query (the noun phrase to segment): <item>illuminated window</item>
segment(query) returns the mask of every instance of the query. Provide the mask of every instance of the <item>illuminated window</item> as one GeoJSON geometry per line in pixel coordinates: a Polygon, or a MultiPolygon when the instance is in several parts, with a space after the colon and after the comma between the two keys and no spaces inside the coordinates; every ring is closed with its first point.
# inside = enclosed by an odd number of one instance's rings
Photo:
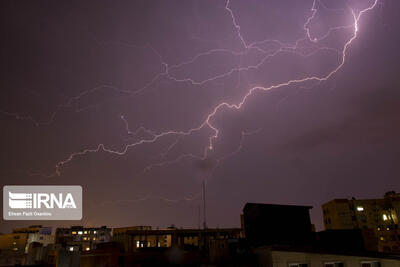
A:
{"type": "Polygon", "coordinates": [[[96,236],[95,238],[94,236],[92,240],[96,240],[96,236]]]}
{"type": "Polygon", "coordinates": [[[389,229],[391,228],[386,228],[387,231],[391,230],[389,229]]]}
{"type": "Polygon", "coordinates": [[[84,230],[84,234],[87,234],[89,232],[85,231],[84,230]]]}
{"type": "Polygon", "coordinates": [[[14,246],[13,250],[16,251],[19,249],[15,247],[14,246]]]}
{"type": "Polygon", "coordinates": [[[82,231],[78,231],[78,234],[81,235],[84,233],[82,231]]]}
{"type": "Polygon", "coordinates": [[[388,218],[386,214],[383,214],[383,219],[384,221],[388,220],[388,218]]]}
{"type": "Polygon", "coordinates": [[[89,251],[91,249],[88,247],[86,247],[86,251],[89,251]]]}
{"type": "Polygon", "coordinates": [[[378,227],[377,230],[380,231],[381,229],[382,228],[378,227]]]}
{"type": "Polygon", "coordinates": [[[71,247],[70,246],[69,251],[74,251],[74,249],[75,248],[71,247]]]}
{"type": "Polygon", "coordinates": [[[92,232],[95,234],[98,232],[96,231],[92,232]]]}
{"type": "Polygon", "coordinates": [[[357,209],[357,211],[364,211],[364,208],[362,206],[358,206],[357,209]]]}
{"type": "Polygon", "coordinates": [[[139,248],[140,246],[140,241],[136,241],[136,247],[139,248]]]}
{"type": "Polygon", "coordinates": [[[76,231],[72,231],[72,235],[76,235],[77,234],[76,231]]]}
{"type": "Polygon", "coordinates": [[[382,242],[384,239],[384,237],[381,236],[380,239],[382,242]]]}
{"type": "Polygon", "coordinates": [[[83,240],[87,240],[87,237],[84,237],[83,240]]]}

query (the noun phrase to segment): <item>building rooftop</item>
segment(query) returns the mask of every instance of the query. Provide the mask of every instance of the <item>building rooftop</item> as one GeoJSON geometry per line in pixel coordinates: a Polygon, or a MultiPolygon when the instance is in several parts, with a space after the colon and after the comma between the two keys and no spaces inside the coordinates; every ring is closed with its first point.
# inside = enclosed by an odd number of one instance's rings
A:
{"type": "Polygon", "coordinates": [[[332,255],[355,256],[362,257],[389,259],[400,260],[400,254],[386,253],[381,252],[365,251],[339,251],[334,249],[330,249],[317,247],[306,247],[284,246],[279,246],[273,245],[275,246],[268,246],[258,247],[261,249],[269,249],[273,251],[299,252],[302,253],[325,254],[332,255]]]}

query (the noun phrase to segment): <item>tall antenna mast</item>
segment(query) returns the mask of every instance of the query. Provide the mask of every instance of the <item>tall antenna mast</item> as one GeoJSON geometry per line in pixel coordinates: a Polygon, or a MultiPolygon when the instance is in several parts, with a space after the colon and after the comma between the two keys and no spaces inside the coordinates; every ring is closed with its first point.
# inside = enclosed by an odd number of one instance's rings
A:
{"type": "Polygon", "coordinates": [[[205,230],[207,228],[206,219],[206,197],[205,184],[205,180],[203,180],[203,208],[204,216],[203,214],[204,219],[203,226],[205,230]]]}
{"type": "Polygon", "coordinates": [[[198,205],[198,218],[197,216],[198,222],[197,223],[198,229],[201,229],[201,205],[198,205]]]}

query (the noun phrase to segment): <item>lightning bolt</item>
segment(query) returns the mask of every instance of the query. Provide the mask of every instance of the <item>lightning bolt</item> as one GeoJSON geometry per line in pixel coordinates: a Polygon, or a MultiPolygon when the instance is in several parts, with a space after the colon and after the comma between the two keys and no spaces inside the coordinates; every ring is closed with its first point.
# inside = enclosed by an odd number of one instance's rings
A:
{"type": "MultiPolygon", "coordinates": [[[[174,199],[157,196],[149,195],[141,198],[131,199],[123,199],[110,201],[106,201],[100,204],[100,206],[112,206],[120,204],[126,204],[135,203],[152,200],[157,200],[162,201],[168,203],[176,203],[186,201],[193,201],[198,199],[202,195],[202,191],[198,191],[197,193],[189,197],[183,197],[174,199]]],[[[216,159],[214,165],[211,170],[210,169],[211,174],[210,178],[205,181],[207,182],[212,179],[213,179],[215,170],[225,161],[239,153],[242,150],[245,138],[252,135],[260,133],[263,129],[258,129],[254,131],[242,131],[240,141],[238,147],[234,150],[227,154],[216,159]]],[[[173,164],[180,161],[184,158],[191,158],[199,160],[204,160],[207,158],[202,158],[198,156],[191,154],[184,154],[173,160],[152,164],[146,167],[142,172],[143,173],[149,171],[153,168],[158,167],[162,167],[168,165],[173,164]]],[[[162,152],[159,156],[163,157],[177,144],[177,140],[169,146],[165,152],[162,152]]]]}
{"type": "Polygon", "coordinates": [[[189,196],[175,199],[156,196],[150,195],[139,198],[133,199],[123,199],[112,201],[105,201],[99,204],[99,206],[104,206],[102,207],[111,206],[126,204],[137,203],[152,200],[157,200],[169,203],[176,203],[184,201],[193,201],[197,199],[201,196],[201,192],[197,193],[192,196],[189,196]]]}
{"type": "MultiPolygon", "coordinates": [[[[360,20],[365,13],[374,9],[379,0],[373,0],[369,6],[357,12],[350,8],[354,23],[350,25],[337,26],[328,29],[325,34],[317,37],[313,35],[310,29],[310,25],[317,13],[317,3],[321,4],[322,8],[330,9],[318,0],[314,0],[310,11],[311,15],[305,19],[303,27],[305,34],[304,38],[297,40],[293,43],[285,43],[278,40],[265,40],[247,43],[242,33],[241,28],[230,5],[230,0],[227,0],[224,7],[231,20],[242,47],[242,51],[232,51],[228,49],[212,49],[196,55],[187,61],[172,65],[167,64],[158,52],[149,45],[138,46],[122,43],[103,43],[107,45],[123,45],[137,49],[152,49],[159,57],[163,70],[155,75],[146,85],[133,91],[121,90],[115,87],[106,85],[91,89],[69,99],[66,104],[59,105],[48,121],[38,122],[33,118],[28,116],[24,117],[17,114],[1,111],[1,113],[20,119],[28,119],[38,126],[52,123],[60,109],[70,107],[84,96],[102,89],[106,89],[121,93],[126,97],[135,97],[163,78],[175,82],[184,83],[188,82],[194,85],[202,85],[231,75],[236,72],[238,73],[258,68],[269,59],[274,57],[281,53],[291,53],[304,57],[308,57],[322,50],[329,50],[340,54],[340,61],[337,66],[327,73],[321,76],[313,75],[287,81],[265,87],[257,85],[249,88],[237,103],[232,103],[225,101],[221,102],[212,108],[199,125],[185,130],[170,130],[158,132],[147,129],[143,126],[131,131],[127,118],[123,115],[120,116],[130,141],[119,151],[108,148],[102,143],[93,148],[86,148],[71,154],[56,164],[54,173],[44,176],[49,177],[60,176],[62,168],[77,157],[102,151],[118,156],[123,156],[132,148],[142,145],[155,143],[168,136],[172,136],[176,139],[158,157],[163,158],[178,144],[179,138],[184,137],[203,130],[211,132],[201,155],[190,153],[181,155],[172,160],[155,163],[145,168],[144,173],[155,167],[160,167],[178,162],[185,158],[191,158],[199,160],[205,160],[211,151],[215,150],[215,141],[220,135],[220,129],[212,122],[216,115],[228,110],[239,110],[246,104],[247,100],[258,92],[265,92],[294,85],[303,86],[309,83],[318,83],[326,81],[339,72],[346,63],[348,49],[358,36],[360,20]],[[196,62],[201,58],[217,54],[226,54],[236,57],[247,55],[251,50],[264,56],[255,64],[244,66],[239,65],[217,75],[200,80],[188,77],[180,78],[172,74],[174,71],[196,62]],[[341,50],[319,45],[322,41],[327,39],[333,32],[352,29],[352,35],[344,44],[341,50]],[[277,48],[265,50],[261,46],[268,43],[277,45],[277,48]],[[301,52],[302,46],[306,42],[308,48],[312,48],[311,52],[301,52]]],[[[216,162],[221,162],[233,154],[231,153],[220,158],[216,162]]],[[[239,153],[242,147],[242,140],[238,149],[234,154],[239,153]]]]}

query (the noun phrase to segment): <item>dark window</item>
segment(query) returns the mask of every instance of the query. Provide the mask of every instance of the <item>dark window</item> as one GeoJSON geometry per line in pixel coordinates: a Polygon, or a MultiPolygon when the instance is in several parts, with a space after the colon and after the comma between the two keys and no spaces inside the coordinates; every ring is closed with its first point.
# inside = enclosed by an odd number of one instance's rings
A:
{"type": "Polygon", "coordinates": [[[324,267],[344,267],[344,263],[340,262],[334,262],[330,263],[325,263],[324,267]]]}
{"type": "Polygon", "coordinates": [[[381,267],[381,263],[379,262],[363,262],[361,265],[361,267],[381,267]]]}

